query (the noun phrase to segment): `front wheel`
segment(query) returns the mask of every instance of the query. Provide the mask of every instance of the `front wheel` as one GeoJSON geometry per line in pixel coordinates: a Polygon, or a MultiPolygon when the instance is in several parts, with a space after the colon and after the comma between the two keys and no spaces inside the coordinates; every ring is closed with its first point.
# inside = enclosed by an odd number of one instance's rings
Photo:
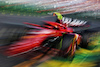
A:
{"type": "Polygon", "coordinates": [[[63,34],[62,45],[62,46],[60,50],[61,50],[59,53],[59,55],[65,57],[65,58],[68,57],[73,57],[75,53],[77,45],[76,42],[75,36],[74,35],[66,34],[64,36],[63,34]]]}

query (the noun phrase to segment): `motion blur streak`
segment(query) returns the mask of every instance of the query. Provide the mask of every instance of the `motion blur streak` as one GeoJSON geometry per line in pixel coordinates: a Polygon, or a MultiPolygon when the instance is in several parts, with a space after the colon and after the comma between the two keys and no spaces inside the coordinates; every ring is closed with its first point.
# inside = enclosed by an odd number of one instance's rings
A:
{"type": "Polygon", "coordinates": [[[8,1],[4,0],[0,0],[0,7],[2,14],[5,14],[11,12],[11,14],[15,13],[17,10],[18,15],[22,14],[26,15],[26,14],[30,15],[34,14],[32,15],[45,15],[52,14],[52,12],[60,12],[62,14],[66,14],[78,12],[91,11],[93,11],[100,10],[100,0],[49,0],[51,1],[41,0],[42,1],[38,0],[21,0],[23,1],[17,0],[12,1],[14,0],[6,0],[8,1]]]}

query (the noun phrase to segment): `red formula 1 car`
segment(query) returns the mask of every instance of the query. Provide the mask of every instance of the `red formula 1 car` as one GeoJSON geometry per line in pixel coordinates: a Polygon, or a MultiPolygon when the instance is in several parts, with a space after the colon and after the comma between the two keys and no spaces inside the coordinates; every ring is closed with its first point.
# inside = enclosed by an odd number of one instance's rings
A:
{"type": "Polygon", "coordinates": [[[10,56],[19,55],[27,52],[32,50],[37,51],[35,50],[40,50],[44,48],[46,50],[47,48],[47,51],[53,48],[54,49],[59,50],[57,54],[59,56],[67,57],[68,56],[73,56],[75,53],[75,51],[77,47],[80,43],[81,39],[81,36],[79,34],[73,33],[73,29],[69,27],[66,27],[66,24],[58,23],[49,21],[45,21],[43,22],[47,23],[42,26],[35,24],[25,22],[25,25],[26,23],[29,28],[30,26],[30,30],[28,30],[26,35],[21,37],[20,40],[17,41],[6,47],[5,52],[4,50],[5,54],[6,54],[10,56]]]}

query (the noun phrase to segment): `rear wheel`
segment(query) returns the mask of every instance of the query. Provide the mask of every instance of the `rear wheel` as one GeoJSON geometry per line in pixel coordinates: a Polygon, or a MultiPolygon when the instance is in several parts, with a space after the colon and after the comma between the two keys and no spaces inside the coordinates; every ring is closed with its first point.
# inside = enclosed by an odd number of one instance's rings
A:
{"type": "Polygon", "coordinates": [[[88,46],[89,41],[90,43],[90,38],[94,36],[94,33],[97,33],[99,31],[90,31],[88,30],[81,33],[82,38],[81,42],[80,47],[85,48],[89,47],[88,46]]]}
{"type": "Polygon", "coordinates": [[[89,40],[89,38],[91,34],[89,33],[85,33],[83,34],[82,35],[82,40],[80,46],[80,47],[85,48],[87,48],[89,40]]]}
{"type": "Polygon", "coordinates": [[[91,37],[94,37],[95,35],[96,34],[100,31],[86,31],[81,34],[82,38],[81,42],[80,47],[84,48],[88,48],[88,45],[91,41],[91,37]]]}

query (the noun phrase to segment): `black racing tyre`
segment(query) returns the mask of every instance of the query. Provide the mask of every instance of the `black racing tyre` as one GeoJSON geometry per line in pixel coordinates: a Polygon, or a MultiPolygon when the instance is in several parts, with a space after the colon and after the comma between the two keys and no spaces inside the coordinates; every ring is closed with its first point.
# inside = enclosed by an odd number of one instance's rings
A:
{"type": "Polygon", "coordinates": [[[93,32],[95,31],[90,31],[86,32],[88,31],[84,32],[81,34],[82,38],[81,42],[80,47],[85,48],[87,48],[89,43],[90,43],[91,40],[89,39],[95,35],[95,33],[98,33],[98,31],[93,32]]]}
{"type": "Polygon", "coordinates": [[[25,26],[13,24],[7,24],[1,23],[0,26],[0,46],[8,45],[9,44],[13,42],[14,41],[18,40],[20,37],[25,35],[27,30],[29,29],[25,27],[25,26]]]}
{"type": "Polygon", "coordinates": [[[82,37],[82,38],[81,42],[80,47],[85,48],[87,48],[89,40],[89,37],[92,35],[89,33],[85,33],[81,35],[82,37]]]}
{"type": "MultiPolygon", "coordinates": [[[[62,46],[60,50],[61,50],[59,53],[60,56],[67,58],[69,55],[71,58],[72,50],[72,46],[69,52],[67,54],[67,51],[71,44],[73,43],[74,39],[74,35],[65,34],[63,37],[62,44],[62,46]]],[[[75,49],[73,50],[76,50],[76,42],[74,42],[75,44],[74,43],[75,49]]],[[[74,52],[73,57],[75,53],[76,52],[74,52]]]]}

